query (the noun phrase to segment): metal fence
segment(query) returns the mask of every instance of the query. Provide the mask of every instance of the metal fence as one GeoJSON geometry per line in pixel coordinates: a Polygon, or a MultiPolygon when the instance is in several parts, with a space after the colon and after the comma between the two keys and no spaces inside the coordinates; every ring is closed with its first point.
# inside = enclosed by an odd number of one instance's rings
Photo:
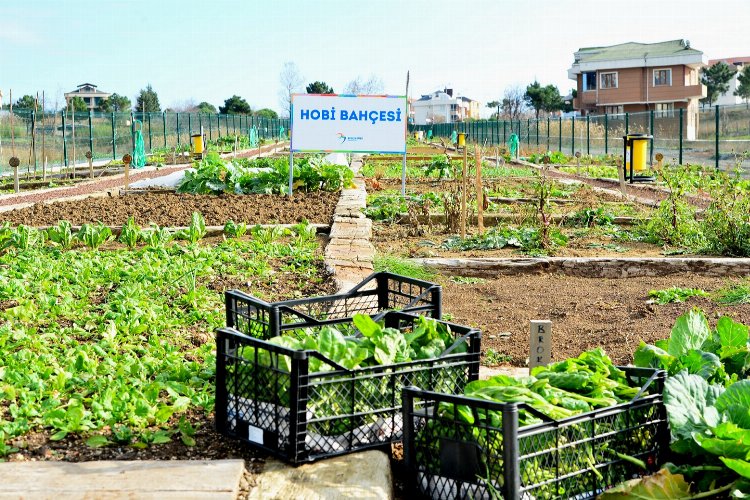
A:
{"type": "Polygon", "coordinates": [[[14,109],[12,114],[7,110],[0,111],[0,173],[9,169],[9,159],[14,156],[19,158],[22,170],[35,169],[47,160],[49,167],[85,162],[85,153],[90,150],[95,160],[117,159],[126,153],[133,153],[137,129],[141,132],[146,153],[150,153],[160,149],[185,148],[190,144],[191,135],[200,133],[201,128],[208,140],[215,140],[222,136],[247,135],[254,128],[259,139],[286,140],[289,128],[289,119],[267,119],[249,115],[208,114],[202,113],[149,113],[49,112],[38,112],[14,109]]]}
{"type": "Polygon", "coordinates": [[[750,108],[746,105],[718,106],[698,109],[690,120],[695,123],[688,123],[688,111],[684,109],[664,112],[649,112],[593,115],[583,117],[506,120],[494,120],[426,125],[411,125],[410,131],[432,131],[433,137],[450,137],[453,131],[467,134],[467,141],[487,145],[506,145],[512,133],[519,137],[521,147],[529,151],[560,151],[571,155],[577,152],[590,155],[623,154],[623,135],[630,133],[645,133],[654,137],[650,153],[651,159],[655,153],[662,153],[667,161],[680,164],[701,164],[718,168],[732,168],[735,164],[736,155],[750,150],[750,108]]]}

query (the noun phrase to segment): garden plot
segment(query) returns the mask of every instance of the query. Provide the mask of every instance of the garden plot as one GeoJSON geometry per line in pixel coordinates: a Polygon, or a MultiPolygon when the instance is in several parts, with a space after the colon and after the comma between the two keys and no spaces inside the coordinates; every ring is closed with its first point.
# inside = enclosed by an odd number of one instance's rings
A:
{"type": "Polygon", "coordinates": [[[196,218],[188,229],[177,235],[186,242],[170,242],[170,230],[140,229],[131,224],[120,236],[120,243],[108,242],[109,234],[93,228],[76,235],[63,223],[44,237],[30,228],[5,229],[0,236],[4,250],[0,258],[0,331],[2,378],[0,389],[5,404],[0,406],[0,455],[16,460],[41,459],[66,460],[190,457],[224,457],[234,454],[235,445],[222,442],[213,432],[215,349],[213,331],[224,324],[223,291],[235,287],[267,300],[332,293],[333,287],[323,268],[321,245],[312,227],[303,224],[289,230],[250,228],[244,237],[203,241],[204,227],[196,218]]]}

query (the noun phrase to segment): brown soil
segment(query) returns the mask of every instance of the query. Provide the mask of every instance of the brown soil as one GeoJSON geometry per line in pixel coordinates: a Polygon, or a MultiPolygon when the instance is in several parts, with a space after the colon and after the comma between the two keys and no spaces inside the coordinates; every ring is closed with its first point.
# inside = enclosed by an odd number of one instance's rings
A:
{"type": "Polygon", "coordinates": [[[632,353],[642,340],[648,343],[668,337],[676,318],[694,306],[702,308],[713,325],[720,315],[728,315],[743,323],[750,323],[750,304],[734,306],[720,306],[710,299],[694,297],[686,303],[658,305],[648,303],[650,290],[666,289],[674,286],[696,288],[712,292],[724,287],[730,282],[726,279],[681,274],[663,277],[616,279],[582,278],[552,274],[500,277],[475,284],[457,284],[446,278],[439,278],[443,285],[444,312],[452,314],[451,322],[479,327],[483,334],[482,350],[490,348],[507,357],[509,363],[516,366],[524,366],[528,355],[529,343],[529,320],[548,319],[552,321],[552,360],[560,360],[580,354],[584,350],[602,346],[616,363],[632,363],[632,353]]]}
{"type": "Polygon", "coordinates": [[[312,223],[331,223],[339,193],[318,192],[314,193],[298,193],[291,197],[272,195],[203,195],[152,193],[104,198],[88,198],[84,200],[55,202],[48,204],[37,204],[31,207],[0,213],[0,221],[36,226],[56,224],[60,220],[67,220],[75,225],[100,221],[106,225],[121,225],[132,215],[136,223],[143,226],[154,223],[164,226],[189,226],[192,213],[196,211],[203,215],[207,225],[222,225],[229,219],[250,224],[263,223],[295,223],[306,220],[312,223]]]}

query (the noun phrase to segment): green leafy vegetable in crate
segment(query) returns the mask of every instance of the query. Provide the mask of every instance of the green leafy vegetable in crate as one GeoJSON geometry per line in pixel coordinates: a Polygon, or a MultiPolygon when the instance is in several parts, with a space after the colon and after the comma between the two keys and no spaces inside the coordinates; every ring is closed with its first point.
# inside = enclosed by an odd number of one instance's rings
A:
{"type": "MultiPolygon", "coordinates": [[[[533,369],[528,377],[514,377],[502,375],[466,384],[464,396],[497,403],[526,403],[533,411],[519,408],[519,427],[545,423],[534,411],[557,421],[599,408],[605,408],[632,401],[641,389],[631,385],[623,371],[614,365],[602,349],[594,349],[574,358],[533,369]]],[[[648,449],[653,437],[647,429],[630,429],[622,416],[609,420],[586,420],[535,434],[532,438],[523,438],[517,443],[521,453],[520,472],[522,484],[533,487],[530,493],[536,498],[562,498],[591,490],[590,478],[586,475],[579,476],[579,471],[590,471],[600,480],[604,480],[596,464],[608,461],[605,457],[619,458],[644,469],[646,464],[630,455],[632,450],[648,449]],[[569,474],[574,479],[551,481],[569,474]],[[611,436],[593,440],[592,436],[611,436]]],[[[475,479],[490,489],[502,488],[503,477],[502,412],[464,405],[441,402],[436,409],[435,418],[428,420],[417,440],[421,445],[417,453],[417,463],[427,464],[427,470],[441,470],[440,444],[444,439],[476,444],[482,452],[480,468],[485,472],[475,479]]]]}

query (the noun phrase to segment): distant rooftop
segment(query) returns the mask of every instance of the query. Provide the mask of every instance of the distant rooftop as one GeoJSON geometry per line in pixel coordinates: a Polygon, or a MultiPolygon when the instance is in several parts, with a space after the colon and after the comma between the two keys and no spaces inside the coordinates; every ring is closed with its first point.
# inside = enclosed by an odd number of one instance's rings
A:
{"type": "Polygon", "coordinates": [[[584,63],[598,61],[626,60],[642,58],[646,55],[651,58],[656,57],[695,55],[699,56],[703,54],[701,51],[691,48],[688,41],[679,39],[649,44],[645,43],[629,42],[611,46],[582,48],[576,53],[577,57],[576,62],[584,63]]]}
{"type": "Polygon", "coordinates": [[[737,65],[738,63],[743,65],[750,64],[750,56],[745,57],[735,57],[716,59],[712,59],[708,61],[709,67],[719,62],[724,62],[728,64],[732,64],[737,65]]]}

